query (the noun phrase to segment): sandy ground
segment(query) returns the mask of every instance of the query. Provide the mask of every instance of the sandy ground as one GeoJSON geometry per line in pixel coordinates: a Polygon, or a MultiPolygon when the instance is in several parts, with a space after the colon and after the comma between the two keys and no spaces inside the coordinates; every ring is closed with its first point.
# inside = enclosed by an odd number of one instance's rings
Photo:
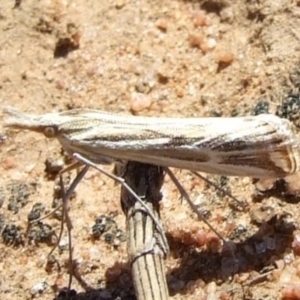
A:
{"type": "MultiPolygon", "coordinates": [[[[275,113],[298,122],[300,75],[300,2],[296,0],[238,0],[189,1],[171,0],[132,1],[128,0],[94,1],[82,0],[12,1],[2,0],[0,6],[0,107],[13,106],[20,110],[36,114],[85,107],[145,116],[243,116],[266,112],[275,113]]],[[[171,252],[166,262],[167,278],[171,299],[300,299],[299,250],[299,204],[297,198],[274,192],[258,196],[251,179],[208,177],[238,198],[248,202],[248,208],[240,212],[229,199],[186,172],[177,171],[176,175],[212,225],[227,239],[231,240],[240,263],[233,276],[228,275],[227,257],[214,245],[211,231],[192,213],[186,203],[180,203],[178,192],[167,177],[163,188],[162,219],[170,244],[171,252]],[[191,238],[192,233],[197,233],[198,239],[191,238]]],[[[46,263],[48,254],[59,231],[60,223],[55,217],[48,218],[30,234],[26,234],[28,215],[36,203],[41,203],[42,215],[51,211],[56,183],[45,173],[45,161],[49,159],[60,165],[64,160],[59,144],[35,133],[9,131],[1,126],[4,118],[0,117],[0,206],[1,241],[0,246],[0,299],[55,299],[65,299],[61,291],[68,283],[68,244],[65,232],[59,247],[53,254],[59,265],[46,263]]],[[[71,202],[70,215],[74,225],[73,234],[74,256],[81,281],[73,279],[74,299],[135,299],[126,250],[126,243],[118,239],[108,244],[109,237],[92,238],[92,228],[97,217],[103,214],[112,218],[121,232],[125,233],[125,218],[119,204],[120,190],[116,183],[92,170],[80,184],[71,202]]]]}

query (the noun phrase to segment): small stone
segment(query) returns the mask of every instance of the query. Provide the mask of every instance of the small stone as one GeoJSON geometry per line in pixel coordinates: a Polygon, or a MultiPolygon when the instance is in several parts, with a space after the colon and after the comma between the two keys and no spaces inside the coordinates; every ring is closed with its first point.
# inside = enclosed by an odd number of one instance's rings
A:
{"type": "Polygon", "coordinates": [[[3,143],[7,140],[7,136],[3,134],[0,133],[0,143],[3,143]]]}
{"type": "Polygon", "coordinates": [[[155,26],[162,31],[164,31],[164,33],[167,29],[168,25],[167,19],[163,18],[158,19],[155,23],[155,26]]]}
{"type": "Polygon", "coordinates": [[[273,207],[265,206],[267,207],[263,207],[253,208],[250,213],[250,217],[252,222],[258,224],[262,224],[267,222],[271,220],[275,215],[275,211],[273,207]]]}
{"type": "Polygon", "coordinates": [[[285,283],[290,285],[288,286],[283,288],[281,294],[281,299],[299,300],[300,298],[300,285],[298,284],[293,285],[291,279],[290,281],[286,280],[285,283]]]}
{"type": "Polygon", "coordinates": [[[189,41],[190,46],[192,47],[196,47],[200,48],[203,43],[204,45],[205,39],[205,38],[203,34],[199,33],[195,34],[190,34],[188,39],[189,41]]]}
{"type": "Polygon", "coordinates": [[[157,74],[157,78],[159,83],[162,84],[167,84],[169,81],[169,75],[166,73],[168,72],[166,72],[162,70],[163,71],[158,71],[157,74]]]}
{"type": "Polygon", "coordinates": [[[257,191],[262,193],[270,190],[274,187],[275,183],[275,180],[272,178],[273,179],[265,178],[261,179],[260,179],[255,183],[255,187],[257,191]]]}
{"type": "Polygon", "coordinates": [[[55,81],[55,85],[56,89],[61,90],[67,89],[66,88],[66,84],[65,80],[61,79],[55,81]]]}
{"type": "Polygon", "coordinates": [[[177,97],[182,98],[184,97],[185,93],[184,94],[184,89],[180,87],[177,87],[176,90],[177,97]]]}
{"type": "Polygon", "coordinates": [[[195,231],[194,238],[196,243],[198,247],[202,247],[202,246],[206,245],[207,241],[207,233],[203,230],[199,229],[199,231],[198,229],[196,233],[195,231]]]}
{"type": "Polygon", "coordinates": [[[4,157],[2,161],[2,165],[5,170],[11,169],[16,167],[16,162],[14,158],[9,156],[5,157],[4,157]]]}
{"type": "Polygon", "coordinates": [[[115,8],[120,9],[122,9],[125,5],[125,0],[116,0],[115,4],[115,8]]]}
{"type": "MultiPolygon", "coordinates": [[[[282,104],[277,108],[276,115],[280,116],[279,117],[288,119],[293,121],[299,119],[300,103],[300,98],[299,94],[289,94],[284,100],[283,98],[282,104]]],[[[298,125],[300,128],[300,125],[297,124],[299,122],[296,122],[296,127],[298,125]]]]}
{"type": "Polygon", "coordinates": [[[285,254],[283,258],[284,262],[286,265],[291,264],[294,260],[295,262],[295,257],[293,253],[287,253],[289,254],[285,254]]]}
{"type": "Polygon", "coordinates": [[[201,42],[200,48],[203,54],[207,53],[209,49],[207,43],[206,38],[202,44],[201,42]]]}
{"type": "Polygon", "coordinates": [[[259,100],[253,109],[253,115],[256,115],[269,113],[269,102],[262,100],[260,100],[260,102],[259,100]]]}
{"type": "Polygon", "coordinates": [[[31,295],[34,296],[40,294],[41,294],[47,289],[48,285],[48,283],[44,280],[40,282],[33,286],[31,290],[31,295]]]}
{"type": "Polygon", "coordinates": [[[45,162],[45,172],[46,172],[48,176],[55,175],[55,176],[63,169],[64,165],[64,161],[61,159],[55,160],[48,158],[47,158],[45,162]]]}
{"type": "Polygon", "coordinates": [[[208,282],[206,289],[208,294],[211,295],[216,293],[217,287],[216,283],[213,281],[209,283],[208,282]]]}
{"type": "Polygon", "coordinates": [[[280,260],[276,260],[274,263],[275,266],[277,270],[282,271],[284,269],[285,265],[284,261],[282,260],[284,259],[278,259],[280,260]]]}
{"type": "Polygon", "coordinates": [[[192,13],[193,21],[194,25],[198,27],[202,27],[207,25],[207,17],[205,13],[205,11],[201,10],[196,10],[198,11],[193,11],[192,13]]]}
{"type": "Polygon", "coordinates": [[[220,65],[221,64],[230,65],[233,61],[234,60],[234,56],[233,53],[225,51],[219,51],[216,55],[216,59],[220,65]]]}
{"type": "Polygon", "coordinates": [[[215,48],[217,44],[216,40],[213,38],[208,38],[206,44],[208,49],[211,50],[215,48]]]}
{"type": "Polygon", "coordinates": [[[130,106],[130,110],[133,112],[138,112],[150,107],[152,103],[151,98],[147,95],[141,93],[137,93],[135,92],[131,94],[130,106]]]}

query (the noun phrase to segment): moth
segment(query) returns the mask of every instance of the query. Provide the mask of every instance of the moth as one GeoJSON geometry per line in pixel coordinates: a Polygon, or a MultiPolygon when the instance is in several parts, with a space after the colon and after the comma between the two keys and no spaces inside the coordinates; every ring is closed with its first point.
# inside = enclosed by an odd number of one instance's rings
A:
{"type": "Polygon", "coordinates": [[[171,167],[221,175],[258,178],[282,178],[298,172],[300,168],[299,143],[292,123],[285,119],[269,114],[245,117],[187,118],[174,118],[146,117],[116,114],[98,110],[81,108],[62,112],[38,115],[22,113],[12,108],[7,108],[4,113],[9,116],[5,121],[5,126],[17,129],[25,129],[43,134],[49,138],[56,138],[65,150],[71,155],[78,154],[97,164],[110,164],[116,162],[134,161],[167,167],[171,167]]]}

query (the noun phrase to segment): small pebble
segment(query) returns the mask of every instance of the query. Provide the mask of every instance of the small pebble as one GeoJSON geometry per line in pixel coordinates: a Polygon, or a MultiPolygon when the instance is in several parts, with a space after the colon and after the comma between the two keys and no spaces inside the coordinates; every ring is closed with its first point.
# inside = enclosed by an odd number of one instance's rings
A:
{"type": "Polygon", "coordinates": [[[266,207],[262,207],[254,208],[252,209],[249,214],[250,214],[251,221],[257,224],[262,224],[269,221],[275,216],[275,212],[274,208],[269,206],[264,206],[266,207]]]}
{"type": "Polygon", "coordinates": [[[256,115],[269,113],[269,102],[261,100],[260,101],[259,100],[253,109],[253,115],[256,115]]]}
{"type": "Polygon", "coordinates": [[[282,298],[280,299],[287,300],[299,300],[300,298],[300,285],[290,285],[282,290],[282,298]]]}
{"type": "Polygon", "coordinates": [[[255,183],[255,187],[257,191],[258,192],[262,193],[266,192],[270,190],[274,187],[275,183],[275,181],[272,177],[272,179],[266,179],[262,178],[264,179],[259,179],[258,182],[255,183]]]}
{"type": "Polygon", "coordinates": [[[233,53],[232,53],[225,51],[219,51],[216,55],[216,59],[219,64],[222,64],[229,65],[233,62],[234,58],[234,57],[233,53]]]}
{"type": "Polygon", "coordinates": [[[2,161],[2,165],[5,170],[11,169],[16,167],[16,162],[14,158],[9,156],[5,157],[4,157],[2,161]]]}
{"type": "Polygon", "coordinates": [[[207,233],[203,230],[199,229],[194,235],[195,242],[196,242],[198,247],[200,247],[204,246],[207,242],[207,233]]]}
{"type": "Polygon", "coordinates": [[[7,140],[7,136],[3,134],[0,133],[0,143],[3,143],[7,140]]]}
{"type": "Polygon", "coordinates": [[[168,24],[167,19],[163,18],[158,19],[155,23],[155,26],[159,29],[164,32],[167,30],[168,26],[168,24]]]}
{"type": "Polygon", "coordinates": [[[289,254],[285,254],[283,258],[284,261],[286,265],[288,265],[292,263],[294,260],[295,262],[295,258],[293,254],[294,253],[287,253],[289,254]]]}
{"type": "Polygon", "coordinates": [[[203,34],[199,33],[195,34],[190,34],[188,39],[189,41],[190,46],[192,47],[196,47],[201,48],[201,45],[204,44],[205,40],[205,38],[203,34]]]}
{"type": "Polygon", "coordinates": [[[199,27],[206,26],[207,24],[207,17],[205,13],[205,11],[201,10],[196,10],[198,11],[193,11],[192,14],[193,22],[195,26],[199,27]]]}
{"type": "Polygon", "coordinates": [[[47,175],[51,175],[55,174],[55,175],[61,171],[63,169],[64,165],[64,161],[60,159],[55,160],[53,159],[47,158],[45,162],[45,173],[46,171],[47,175]]]}
{"type": "Polygon", "coordinates": [[[293,275],[293,271],[291,267],[285,267],[282,271],[280,275],[279,282],[279,283],[283,285],[288,284],[291,282],[292,282],[293,275]]]}
{"type": "Polygon", "coordinates": [[[55,81],[55,85],[56,89],[61,90],[67,89],[66,88],[66,84],[65,80],[61,79],[59,79],[55,81]]]}
{"type": "Polygon", "coordinates": [[[206,44],[208,49],[211,50],[215,48],[217,44],[216,40],[213,38],[208,38],[206,44]]]}
{"type": "Polygon", "coordinates": [[[295,125],[296,123],[296,126],[300,127],[299,121],[300,101],[300,96],[297,94],[289,94],[284,100],[283,98],[282,105],[278,107],[276,113],[279,117],[284,118],[291,120],[296,120],[295,125]]]}
{"type": "Polygon", "coordinates": [[[47,288],[48,287],[48,283],[44,280],[39,283],[38,283],[32,287],[31,291],[31,295],[33,295],[33,296],[38,294],[42,294],[47,288]]]}
{"type": "Polygon", "coordinates": [[[152,102],[151,98],[147,95],[140,93],[133,92],[131,95],[130,106],[130,110],[133,112],[138,112],[150,107],[152,103],[152,102]]]}
{"type": "Polygon", "coordinates": [[[115,8],[120,9],[124,7],[125,5],[125,0],[116,0],[115,4],[115,8]]]}
{"type": "Polygon", "coordinates": [[[212,295],[213,294],[216,292],[217,288],[217,286],[215,282],[213,281],[209,283],[208,282],[206,289],[207,289],[207,293],[212,295]]]}

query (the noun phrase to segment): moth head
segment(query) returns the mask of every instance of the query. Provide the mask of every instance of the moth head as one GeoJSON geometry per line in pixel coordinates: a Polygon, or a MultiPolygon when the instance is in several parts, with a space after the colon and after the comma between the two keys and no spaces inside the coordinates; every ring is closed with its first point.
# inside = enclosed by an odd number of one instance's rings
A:
{"type": "MultiPolygon", "coordinates": [[[[42,115],[41,116],[37,115],[24,114],[12,108],[5,108],[4,113],[10,117],[5,120],[4,126],[16,129],[35,131],[35,132],[42,133],[48,138],[52,138],[57,136],[58,132],[58,128],[60,123],[57,120],[57,114],[53,113],[42,115]]],[[[62,122],[65,120],[59,120],[62,122]]]]}

